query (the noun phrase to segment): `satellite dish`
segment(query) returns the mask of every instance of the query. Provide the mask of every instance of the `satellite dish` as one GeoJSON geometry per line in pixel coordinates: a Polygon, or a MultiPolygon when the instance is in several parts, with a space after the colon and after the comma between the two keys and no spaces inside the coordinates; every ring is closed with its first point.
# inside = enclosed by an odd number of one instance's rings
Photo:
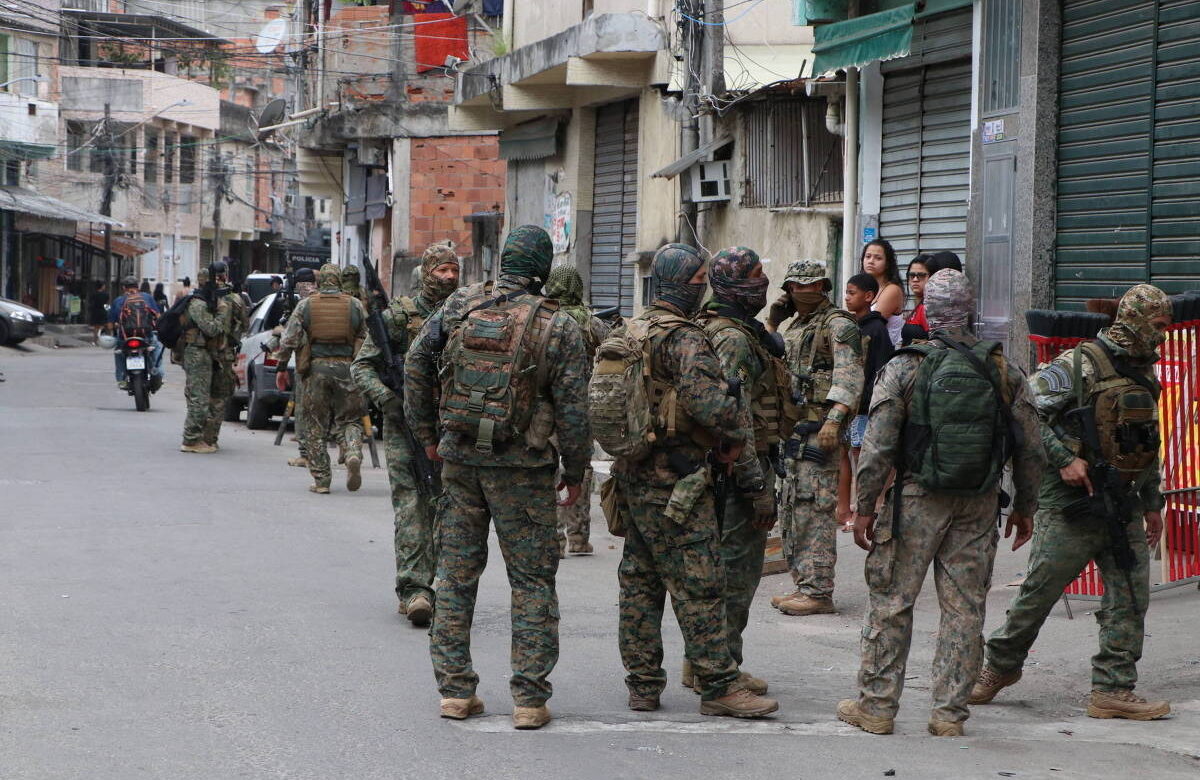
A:
{"type": "MultiPolygon", "coordinates": [[[[281,123],[285,116],[287,109],[287,101],[281,97],[270,102],[266,105],[258,116],[257,125],[259,128],[270,127],[281,123]]],[[[260,131],[257,134],[258,140],[266,140],[275,130],[260,131]]]]}
{"type": "Polygon", "coordinates": [[[287,34],[287,20],[277,17],[265,25],[255,38],[255,49],[261,54],[271,54],[287,34]]]}

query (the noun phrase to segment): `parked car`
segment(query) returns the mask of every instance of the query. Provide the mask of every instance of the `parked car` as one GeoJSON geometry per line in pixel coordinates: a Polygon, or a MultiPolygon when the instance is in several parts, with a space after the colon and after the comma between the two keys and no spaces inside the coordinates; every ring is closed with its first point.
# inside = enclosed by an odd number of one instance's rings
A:
{"type": "Polygon", "coordinates": [[[44,315],[38,310],[13,300],[5,298],[0,298],[0,344],[17,344],[28,338],[44,334],[44,315]]]}
{"type": "MultiPolygon", "coordinates": [[[[279,367],[264,347],[271,337],[272,328],[281,323],[284,302],[283,293],[271,293],[256,305],[250,313],[247,334],[242,338],[234,366],[236,385],[233,395],[226,406],[225,421],[238,421],[243,408],[246,412],[246,426],[251,429],[262,429],[269,425],[272,417],[282,415],[291,396],[291,391],[280,392],[276,386],[276,373],[279,367]]],[[[294,380],[294,361],[290,359],[286,367],[290,378],[294,380]]]]}
{"type": "Polygon", "coordinates": [[[284,274],[262,273],[253,273],[246,276],[242,288],[251,300],[252,305],[257,305],[263,298],[272,293],[272,279],[284,279],[284,274]]]}

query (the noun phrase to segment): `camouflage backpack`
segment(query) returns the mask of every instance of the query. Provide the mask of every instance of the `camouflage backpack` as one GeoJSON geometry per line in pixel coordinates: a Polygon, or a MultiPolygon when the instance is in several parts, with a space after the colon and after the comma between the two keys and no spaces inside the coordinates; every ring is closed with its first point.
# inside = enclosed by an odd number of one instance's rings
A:
{"type": "Polygon", "coordinates": [[[469,299],[467,312],[453,330],[442,353],[440,419],[445,430],[476,435],[475,450],[484,453],[491,453],[495,444],[513,440],[528,427],[539,389],[544,385],[548,367],[544,358],[551,332],[551,321],[557,308],[553,301],[521,291],[493,297],[490,282],[480,286],[469,299]]]}
{"type": "Polygon", "coordinates": [[[1101,341],[1095,340],[1076,346],[1072,355],[1074,379],[1078,407],[1090,404],[1094,407],[1103,458],[1119,471],[1123,478],[1131,481],[1139,478],[1144,470],[1154,464],[1159,452],[1160,442],[1156,403],[1162,387],[1154,380],[1140,375],[1120,364],[1101,341]],[[1082,357],[1085,352],[1097,371],[1089,394],[1085,394],[1082,372],[1082,357]]]}

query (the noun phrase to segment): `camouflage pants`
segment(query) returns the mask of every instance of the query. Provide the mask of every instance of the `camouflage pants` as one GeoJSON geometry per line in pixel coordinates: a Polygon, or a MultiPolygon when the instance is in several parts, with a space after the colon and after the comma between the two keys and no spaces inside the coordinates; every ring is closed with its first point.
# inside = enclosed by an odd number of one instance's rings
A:
{"type": "Polygon", "coordinates": [[[555,469],[469,466],[446,461],[442,472],[447,501],[439,514],[438,565],[435,587],[436,608],[430,635],[430,647],[435,676],[442,697],[463,699],[474,694],[479,679],[471,664],[470,635],[479,581],[487,562],[489,518],[493,521],[511,587],[511,693],[516,706],[539,706],[552,696],[552,687],[548,679],[559,655],[559,613],[555,582],[559,559],[555,531],[555,469]]]}
{"type": "Polygon", "coordinates": [[[590,532],[590,524],[591,496],[593,480],[593,468],[587,467],[581,485],[581,494],[575,504],[569,507],[556,506],[557,516],[558,538],[561,545],[567,540],[573,543],[581,544],[589,542],[590,532]]]}
{"type": "Polygon", "coordinates": [[[236,381],[233,371],[232,363],[225,361],[216,361],[213,366],[210,389],[209,408],[202,435],[203,441],[209,444],[217,444],[226,406],[233,393],[236,381]]]}
{"type": "Polygon", "coordinates": [[[347,457],[357,457],[361,459],[363,431],[361,419],[365,412],[365,403],[349,375],[347,363],[315,363],[304,381],[303,402],[299,414],[303,421],[301,437],[301,451],[308,460],[310,473],[316,485],[328,487],[331,481],[331,469],[327,443],[332,433],[339,432],[347,457]]]}
{"type": "Polygon", "coordinates": [[[206,347],[190,344],[185,346],[183,353],[183,366],[186,374],[185,389],[185,396],[187,407],[183,436],[183,444],[198,444],[203,442],[211,408],[213,378],[216,366],[211,354],[206,347]]]}
{"type": "Polygon", "coordinates": [[[629,690],[637,695],[658,696],[666,686],[661,626],[667,592],[671,595],[674,611],[684,639],[685,655],[700,686],[704,701],[722,697],[738,675],[738,668],[730,656],[726,636],[723,568],[718,550],[718,532],[711,491],[706,491],[694,508],[689,523],[681,526],[663,515],[672,489],[618,476],[619,501],[628,520],[619,574],[619,645],[629,690]]]}
{"type": "Polygon", "coordinates": [[[836,514],[840,453],[829,456],[826,464],[795,458],[785,459],[787,474],[783,482],[781,506],[781,524],[784,554],[797,590],[813,598],[831,598],[834,590],[834,575],[837,553],[837,529],[836,514]]]}
{"type": "Polygon", "coordinates": [[[406,604],[417,595],[424,595],[433,600],[432,586],[436,564],[435,543],[436,527],[434,506],[418,492],[411,465],[414,454],[401,423],[386,418],[383,430],[384,449],[388,472],[394,516],[394,543],[396,567],[395,591],[401,603],[406,604]]]}
{"type": "MultiPolygon", "coordinates": [[[[725,608],[729,653],[739,668],[744,661],[742,634],[748,623],[750,607],[761,580],[768,532],[754,526],[755,514],[753,504],[733,490],[727,500],[720,538],[719,550],[725,570],[725,608]]],[[[770,480],[772,473],[769,461],[762,459],[764,472],[770,480]]]]}
{"type": "Polygon", "coordinates": [[[911,484],[905,488],[899,527],[892,527],[891,499],[880,513],[875,530],[875,545],[866,559],[865,574],[869,592],[869,607],[861,638],[862,660],[858,678],[861,708],[874,716],[895,717],[903,687],[913,625],[913,608],[931,563],[941,614],[932,669],[932,716],[941,721],[960,722],[968,718],[967,697],[980,669],[982,657],[982,629],[997,540],[996,522],[998,501],[997,495],[962,497],[923,494],[919,487],[911,484]]]}
{"type": "Polygon", "coordinates": [[[1059,510],[1046,509],[1036,515],[1026,578],[1008,610],[1005,622],[987,641],[987,663],[993,669],[1004,672],[1020,669],[1044,622],[1066,587],[1083,569],[1090,560],[1096,560],[1103,579],[1104,591],[1100,609],[1094,614],[1099,625],[1099,652],[1092,657],[1092,686],[1101,690],[1129,690],[1135,687],[1137,680],[1136,665],[1142,655],[1145,623],[1144,612],[1149,602],[1148,552],[1141,515],[1130,520],[1127,531],[1138,563],[1131,574],[1140,615],[1133,607],[1124,574],[1116,565],[1107,547],[1108,535],[1099,518],[1067,521],[1059,510]]]}

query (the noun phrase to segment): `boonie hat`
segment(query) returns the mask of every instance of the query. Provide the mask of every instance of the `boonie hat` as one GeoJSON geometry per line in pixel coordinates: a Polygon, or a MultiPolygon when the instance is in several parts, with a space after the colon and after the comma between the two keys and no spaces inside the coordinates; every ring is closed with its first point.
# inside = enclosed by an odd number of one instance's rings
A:
{"type": "Polygon", "coordinates": [[[794,283],[805,285],[820,282],[824,282],[824,288],[827,292],[832,289],[832,282],[827,275],[826,264],[822,261],[811,259],[794,261],[789,264],[785,277],[781,286],[785,288],[788,283],[794,283]]]}

